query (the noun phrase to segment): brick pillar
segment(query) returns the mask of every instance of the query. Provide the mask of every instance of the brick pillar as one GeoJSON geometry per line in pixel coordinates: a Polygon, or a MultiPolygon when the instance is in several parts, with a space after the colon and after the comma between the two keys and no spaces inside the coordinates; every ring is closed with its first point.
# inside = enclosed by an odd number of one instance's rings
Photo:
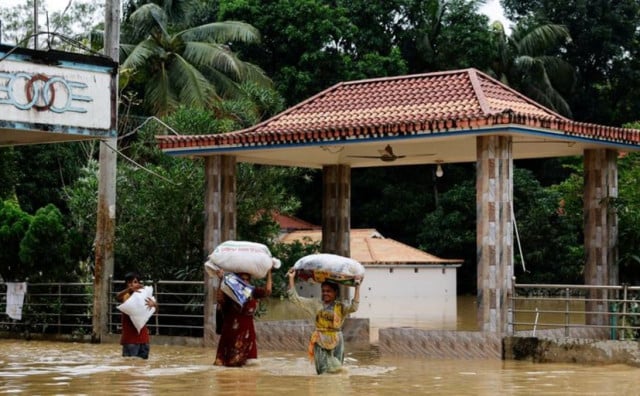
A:
{"type": "MultiPolygon", "coordinates": [[[[217,155],[205,157],[205,206],[204,250],[206,255],[210,254],[216,246],[225,241],[235,239],[236,235],[236,159],[232,156],[221,156],[217,155]]],[[[203,340],[205,346],[214,346],[217,335],[215,333],[215,319],[217,279],[211,277],[204,271],[205,288],[204,313],[204,331],[203,340]]]]}
{"type": "MultiPolygon", "coordinates": [[[[585,285],[617,285],[619,281],[618,254],[617,243],[618,237],[617,216],[612,200],[618,197],[617,151],[605,149],[584,150],[584,237],[585,259],[585,285]]],[[[608,295],[607,291],[589,293],[589,298],[596,301],[588,301],[586,307],[587,312],[597,312],[586,315],[586,323],[594,325],[608,325],[608,316],[597,313],[607,312],[609,308],[605,300],[608,295]]]]}
{"type": "Polygon", "coordinates": [[[507,332],[509,299],[511,294],[513,271],[513,227],[512,223],[513,177],[512,138],[503,136],[482,136],[477,138],[477,175],[476,184],[477,216],[477,260],[478,326],[481,331],[503,334],[507,332]]]}
{"type": "Polygon", "coordinates": [[[348,257],[350,256],[350,199],[351,168],[346,165],[332,165],[323,167],[323,193],[322,216],[322,252],[336,254],[348,257]]]}

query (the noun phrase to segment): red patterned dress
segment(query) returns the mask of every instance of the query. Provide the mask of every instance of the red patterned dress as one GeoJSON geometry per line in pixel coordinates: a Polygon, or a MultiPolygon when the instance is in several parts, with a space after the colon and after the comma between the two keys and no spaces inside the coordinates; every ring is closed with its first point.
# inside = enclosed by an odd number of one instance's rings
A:
{"type": "Polygon", "coordinates": [[[257,308],[260,298],[268,297],[267,289],[260,287],[256,287],[253,292],[251,298],[241,307],[219,290],[217,297],[218,304],[222,306],[223,324],[214,365],[237,367],[243,366],[249,359],[257,359],[257,351],[256,336],[254,324],[254,315],[257,308]]]}

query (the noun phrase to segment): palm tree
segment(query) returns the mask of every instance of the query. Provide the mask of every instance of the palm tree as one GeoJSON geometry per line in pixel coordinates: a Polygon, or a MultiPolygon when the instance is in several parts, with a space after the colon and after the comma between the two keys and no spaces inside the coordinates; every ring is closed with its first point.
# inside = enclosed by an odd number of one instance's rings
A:
{"type": "Polygon", "coordinates": [[[519,25],[514,28],[510,36],[506,34],[503,25],[499,22],[494,22],[491,28],[494,39],[495,58],[488,73],[497,79],[540,103],[561,114],[570,117],[571,113],[570,107],[560,92],[569,90],[575,79],[574,70],[572,66],[558,56],[547,55],[556,46],[569,42],[571,38],[567,28],[561,25],[549,24],[529,28],[519,25]]]}
{"type": "Polygon", "coordinates": [[[133,41],[138,44],[121,44],[121,57],[124,61],[121,66],[121,87],[125,87],[130,83],[139,84],[144,92],[144,105],[153,115],[162,116],[182,105],[210,108],[223,97],[231,97],[239,92],[238,83],[252,82],[262,86],[270,86],[271,82],[257,66],[240,60],[232,51],[228,45],[233,42],[256,43],[260,39],[258,31],[250,25],[242,22],[230,21],[210,23],[173,33],[169,28],[169,19],[165,10],[156,4],[148,3],[135,10],[129,17],[129,22],[133,27],[133,41]]]}

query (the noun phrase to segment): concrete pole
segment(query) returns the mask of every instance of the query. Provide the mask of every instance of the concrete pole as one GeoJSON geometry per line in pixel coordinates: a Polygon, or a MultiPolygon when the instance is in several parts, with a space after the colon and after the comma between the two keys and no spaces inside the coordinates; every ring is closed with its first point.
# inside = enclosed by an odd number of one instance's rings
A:
{"type": "MultiPolygon", "coordinates": [[[[217,245],[227,240],[232,240],[236,238],[237,177],[237,162],[235,156],[225,156],[215,155],[205,157],[205,216],[204,249],[206,255],[210,254],[217,245]]],[[[203,270],[205,283],[204,324],[204,331],[203,338],[205,347],[214,347],[217,343],[218,337],[215,333],[215,312],[217,308],[216,293],[219,286],[217,278],[209,276],[207,272],[203,270]]]]}
{"type": "Polygon", "coordinates": [[[34,50],[38,50],[38,0],[34,0],[33,9],[33,22],[34,46],[34,50]]]}
{"type": "MultiPolygon", "coordinates": [[[[608,149],[590,149],[584,151],[584,191],[583,195],[584,215],[584,238],[585,260],[584,276],[586,285],[618,285],[619,279],[618,256],[618,231],[617,214],[613,203],[618,197],[618,188],[617,151],[608,149]]],[[[587,325],[608,325],[609,319],[608,314],[609,308],[608,299],[613,297],[608,290],[590,290],[586,307],[588,314],[584,316],[587,325]]]]}
{"type": "MultiPolygon", "coordinates": [[[[323,168],[323,190],[322,223],[322,242],[321,251],[324,253],[330,253],[350,257],[351,185],[351,167],[347,165],[325,165],[323,168]]],[[[351,288],[344,286],[340,286],[340,298],[347,299],[351,298],[351,288]]]]}
{"type": "Polygon", "coordinates": [[[478,326],[480,331],[499,334],[507,334],[509,327],[508,307],[512,289],[513,269],[513,223],[512,216],[513,194],[513,167],[512,138],[504,136],[477,136],[477,166],[476,170],[477,246],[478,326]]]}
{"type": "MultiPolygon", "coordinates": [[[[100,143],[99,166],[99,183],[97,215],[97,225],[95,243],[94,292],[92,326],[92,342],[100,342],[103,335],[107,333],[108,327],[110,292],[110,279],[113,274],[114,264],[115,225],[116,209],[116,181],[117,137],[104,139],[100,143]]],[[[104,54],[119,63],[120,4],[120,0],[106,0],[105,18],[104,54]]],[[[113,107],[111,111],[111,129],[117,134],[118,112],[117,108],[118,78],[117,72],[112,80],[111,92],[113,107]]]]}

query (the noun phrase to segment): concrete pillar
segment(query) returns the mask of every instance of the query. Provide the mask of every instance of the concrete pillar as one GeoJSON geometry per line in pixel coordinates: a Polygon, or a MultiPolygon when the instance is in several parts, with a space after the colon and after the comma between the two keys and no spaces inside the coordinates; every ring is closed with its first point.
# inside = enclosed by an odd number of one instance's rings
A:
{"type": "Polygon", "coordinates": [[[477,138],[477,175],[476,182],[477,216],[477,283],[478,303],[477,317],[479,330],[501,334],[507,333],[509,299],[511,294],[513,271],[513,223],[512,215],[513,193],[513,174],[512,141],[511,137],[501,136],[482,136],[477,138]]]}
{"type": "MultiPolygon", "coordinates": [[[[205,157],[205,199],[204,212],[205,218],[204,241],[204,250],[206,255],[210,254],[216,246],[227,240],[232,240],[236,238],[236,160],[234,156],[216,156],[205,157]]],[[[215,296],[219,281],[214,277],[210,277],[203,269],[205,282],[204,319],[204,333],[203,337],[205,346],[214,346],[217,335],[215,333],[215,317],[216,301],[215,296]]]]}
{"type": "MultiPolygon", "coordinates": [[[[619,284],[618,250],[617,246],[618,240],[617,216],[613,202],[618,196],[617,151],[606,149],[592,149],[584,151],[584,237],[585,259],[585,285],[615,285],[619,284]]],[[[590,298],[586,305],[587,312],[595,312],[586,316],[586,323],[593,325],[608,325],[608,316],[598,312],[607,312],[609,308],[606,300],[608,296],[607,291],[589,293],[590,298]]]]}
{"type": "Polygon", "coordinates": [[[322,218],[322,252],[336,254],[348,257],[350,256],[350,203],[351,193],[350,189],[351,181],[351,168],[347,165],[332,165],[323,167],[323,195],[322,218]]]}

